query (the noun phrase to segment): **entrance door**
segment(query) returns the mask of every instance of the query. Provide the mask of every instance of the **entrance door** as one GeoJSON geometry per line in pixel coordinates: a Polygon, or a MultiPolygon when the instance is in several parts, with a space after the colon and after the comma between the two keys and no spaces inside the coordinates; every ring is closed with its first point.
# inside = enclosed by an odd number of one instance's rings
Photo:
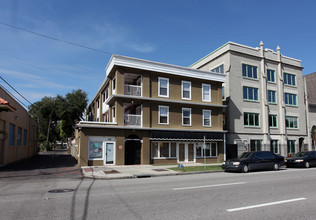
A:
{"type": "Polygon", "coordinates": [[[125,165],[140,164],[141,162],[141,145],[140,140],[126,140],[125,143],[125,165]]]}
{"type": "Polygon", "coordinates": [[[180,143],[179,146],[179,162],[193,162],[195,161],[194,144],[190,143],[180,143]]]}
{"type": "Polygon", "coordinates": [[[104,151],[106,155],[105,156],[104,164],[106,165],[110,164],[114,164],[114,143],[106,143],[105,145],[105,149],[104,151]]]}

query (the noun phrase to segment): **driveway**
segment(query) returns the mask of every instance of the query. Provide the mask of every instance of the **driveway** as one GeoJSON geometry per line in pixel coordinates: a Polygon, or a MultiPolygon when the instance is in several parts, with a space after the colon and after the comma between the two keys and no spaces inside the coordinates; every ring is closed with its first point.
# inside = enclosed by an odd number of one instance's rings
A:
{"type": "Polygon", "coordinates": [[[20,161],[0,168],[0,180],[11,179],[19,179],[24,180],[36,178],[70,178],[82,178],[82,174],[81,169],[77,164],[76,160],[65,150],[54,150],[56,151],[41,152],[37,155],[31,158],[20,161]]]}

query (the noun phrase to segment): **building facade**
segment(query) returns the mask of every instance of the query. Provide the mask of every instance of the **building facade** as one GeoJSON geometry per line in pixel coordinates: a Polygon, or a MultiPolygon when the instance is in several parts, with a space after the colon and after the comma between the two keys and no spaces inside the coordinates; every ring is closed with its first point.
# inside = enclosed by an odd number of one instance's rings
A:
{"type": "Polygon", "coordinates": [[[316,87],[315,89],[316,81],[316,72],[312,73],[304,76],[305,87],[306,99],[306,106],[307,124],[308,142],[310,151],[311,150],[316,150],[316,87]]]}
{"type": "Polygon", "coordinates": [[[301,62],[302,61],[281,55],[279,46],[275,51],[269,49],[265,49],[262,41],[258,47],[254,48],[230,42],[229,42],[206,56],[192,65],[191,68],[213,72],[221,72],[227,75],[226,81],[223,85],[223,100],[227,105],[225,116],[225,120],[228,132],[227,141],[228,155],[230,151],[235,156],[245,151],[256,151],[267,150],[285,156],[307,148],[307,138],[304,93],[304,86],[301,62]]]}
{"type": "Polygon", "coordinates": [[[121,56],[113,55],[106,69],[106,77],[88,108],[86,121],[79,122],[76,126],[76,140],[73,152],[81,166],[92,165],[101,165],[158,164],[203,162],[205,160],[209,162],[223,161],[225,156],[225,132],[223,128],[223,110],[226,106],[222,105],[222,84],[225,80],[225,75],[220,73],[214,73],[144,60],[121,56]]]}
{"type": "Polygon", "coordinates": [[[23,107],[0,86],[0,167],[16,161],[28,158],[37,154],[37,142],[38,138],[37,134],[37,122],[31,118],[31,117],[23,107]]]}

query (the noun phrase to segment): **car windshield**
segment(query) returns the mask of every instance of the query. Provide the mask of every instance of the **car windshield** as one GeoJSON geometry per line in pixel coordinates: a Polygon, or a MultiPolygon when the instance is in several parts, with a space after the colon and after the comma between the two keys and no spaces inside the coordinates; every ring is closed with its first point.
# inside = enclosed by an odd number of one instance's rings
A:
{"type": "Polygon", "coordinates": [[[252,156],[252,152],[246,152],[242,153],[239,157],[240,158],[250,158],[252,156]]]}
{"type": "Polygon", "coordinates": [[[294,155],[297,157],[299,157],[308,156],[308,152],[299,152],[294,155]]]}

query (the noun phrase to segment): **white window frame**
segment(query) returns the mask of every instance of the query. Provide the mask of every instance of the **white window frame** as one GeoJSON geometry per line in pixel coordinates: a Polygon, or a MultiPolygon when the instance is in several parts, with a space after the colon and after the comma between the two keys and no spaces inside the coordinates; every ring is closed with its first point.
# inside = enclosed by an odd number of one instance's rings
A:
{"type": "Polygon", "coordinates": [[[169,78],[162,77],[158,77],[158,97],[164,97],[169,98],[169,86],[170,88],[169,83],[169,78]],[[160,94],[160,85],[161,87],[160,82],[162,80],[166,80],[167,82],[167,94],[165,95],[160,94]]]}
{"type": "Polygon", "coordinates": [[[158,124],[167,125],[169,125],[169,106],[167,106],[159,105],[158,108],[159,109],[158,112],[158,124]],[[167,108],[167,116],[166,114],[167,118],[167,122],[166,123],[162,123],[160,120],[160,117],[164,115],[161,115],[161,108],[167,108]]]}
{"type": "Polygon", "coordinates": [[[152,160],[153,159],[176,159],[178,154],[178,146],[177,142],[161,141],[152,141],[150,147],[151,145],[151,153],[152,155],[152,151],[153,143],[157,143],[158,144],[157,148],[158,147],[157,157],[153,157],[155,156],[151,155],[152,160]],[[160,154],[160,147],[161,143],[168,143],[169,153],[169,157],[161,157],[160,154]],[[174,157],[171,156],[171,151],[172,153],[171,147],[172,149],[172,143],[174,143],[176,148],[176,156],[174,157]]]}
{"type": "Polygon", "coordinates": [[[275,85],[276,81],[276,73],[275,75],[276,71],[271,69],[267,69],[267,82],[270,83],[274,83],[275,85]],[[268,79],[269,71],[270,73],[273,72],[273,75],[274,81],[271,81],[271,76],[270,78],[270,82],[268,79]]]}
{"type": "Polygon", "coordinates": [[[202,121],[204,127],[211,127],[212,126],[212,122],[211,118],[212,118],[211,112],[213,112],[211,110],[203,109],[202,119],[203,123],[202,121]],[[210,124],[209,125],[205,125],[204,122],[205,116],[205,112],[209,112],[210,117],[209,115],[210,124]]]}
{"type": "MultiPolygon", "coordinates": [[[[268,103],[273,104],[277,104],[277,96],[276,98],[277,95],[275,90],[268,90],[268,103]],[[270,95],[274,94],[274,96],[275,102],[271,101],[269,101],[269,92],[272,94],[270,95]]],[[[272,99],[272,96],[271,97],[272,99]]]]}
{"type": "Polygon", "coordinates": [[[181,81],[181,95],[182,99],[187,100],[191,100],[192,95],[191,97],[191,95],[192,85],[190,81],[181,81]],[[189,94],[189,97],[183,97],[184,88],[184,84],[189,84],[189,92],[188,90],[189,94]]]}
{"type": "Polygon", "coordinates": [[[202,101],[205,102],[211,102],[211,85],[210,84],[206,84],[202,83],[202,101]],[[204,91],[204,86],[210,87],[208,88],[209,92],[209,99],[204,99],[203,95],[204,91]]]}
{"type": "Polygon", "coordinates": [[[268,120],[269,128],[278,128],[278,118],[277,114],[269,114],[268,116],[268,120]],[[274,116],[272,117],[276,116],[275,117],[276,126],[270,126],[270,115],[271,117],[274,116]]]}
{"type": "Polygon", "coordinates": [[[115,86],[116,82],[115,84],[116,80],[115,76],[112,80],[112,94],[116,94],[116,84],[115,86]]]}
{"type": "Polygon", "coordinates": [[[192,126],[192,109],[190,108],[182,108],[182,126],[192,126]],[[191,111],[190,112],[190,116],[189,118],[190,120],[190,124],[184,124],[184,116],[183,112],[187,110],[191,111]]]}
{"type": "Polygon", "coordinates": [[[112,122],[116,122],[115,117],[116,119],[115,115],[116,117],[115,110],[115,106],[113,106],[112,109],[112,122]]]}
{"type": "MultiPolygon", "coordinates": [[[[210,154],[209,156],[205,155],[206,158],[214,158],[218,157],[218,143],[216,142],[206,142],[205,144],[209,144],[210,146],[210,154]],[[216,155],[212,155],[212,145],[215,144],[216,150],[216,155]]],[[[203,142],[198,142],[195,146],[196,159],[197,158],[204,158],[204,144],[203,142]],[[200,147],[201,147],[201,155],[197,155],[197,148],[200,147]]],[[[205,146],[206,148],[206,145],[205,146]]]]}
{"type": "Polygon", "coordinates": [[[291,129],[289,130],[293,129],[293,130],[297,129],[295,130],[299,129],[299,117],[297,116],[292,116],[286,115],[285,120],[285,121],[290,120],[289,123],[292,121],[294,125],[295,121],[297,125],[297,127],[284,126],[287,128],[285,129],[291,129]]]}

